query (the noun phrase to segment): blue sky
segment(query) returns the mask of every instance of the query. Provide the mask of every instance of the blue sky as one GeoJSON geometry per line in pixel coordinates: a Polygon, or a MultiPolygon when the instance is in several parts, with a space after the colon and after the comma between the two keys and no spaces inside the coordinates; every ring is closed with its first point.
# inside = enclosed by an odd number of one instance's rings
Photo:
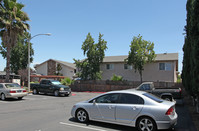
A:
{"type": "MultiPolygon", "coordinates": [[[[30,32],[33,36],[42,33],[51,33],[51,36],[39,36],[32,39],[33,46],[35,53],[32,65],[41,63],[49,59],[55,59],[74,63],[73,58],[77,59],[81,59],[85,58],[81,49],[81,46],[89,31],[97,43],[99,33],[104,34],[104,38],[107,42],[108,48],[105,53],[106,56],[123,55],[128,55],[130,48],[130,44],[132,40],[133,36],[137,36],[140,34],[146,40],[154,42],[155,46],[154,49],[156,53],[179,53],[179,71],[181,71],[183,54],[182,49],[184,42],[184,27],[186,23],[186,0],[55,0],[17,0],[25,5],[23,10],[28,14],[31,20],[28,22],[31,27],[30,32]]],[[[6,65],[6,60],[0,56],[0,70],[3,70],[6,65]]]]}

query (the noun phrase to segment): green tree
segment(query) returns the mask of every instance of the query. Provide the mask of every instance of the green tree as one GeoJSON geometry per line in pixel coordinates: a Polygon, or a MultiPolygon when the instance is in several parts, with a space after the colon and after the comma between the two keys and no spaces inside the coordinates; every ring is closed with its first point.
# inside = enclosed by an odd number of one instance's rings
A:
{"type": "Polygon", "coordinates": [[[87,58],[82,61],[74,59],[76,66],[80,72],[80,77],[84,80],[92,80],[101,79],[100,64],[100,62],[101,64],[105,55],[105,51],[107,48],[107,42],[103,39],[102,38],[103,36],[100,32],[99,35],[98,43],[94,44],[95,42],[90,33],[89,32],[85,40],[82,45],[83,54],[86,55],[87,58]]]}
{"type": "Polygon", "coordinates": [[[122,81],[123,79],[123,77],[122,76],[113,74],[113,76],[111,78],[112,81],[122,81]]]}
{"type": "MultiPolygon", "coordinates": [[[[19,34],[18,37],[17,43],[15,47],[11,49],[11,53],[10,62],[11,71],[15,73],[16,74],[18,74],[18,70],[24,69],[27,68],[28,60],[28,39],[32,37],[31,36],[28,32],[25,32],[24,34],[20,36],[19,34]]],[[[1,42],[2,46],[0,48],[0,52],[5,60],[6,57],[6,48],[4,44],[2,43],[1,42]]],[[[33,60],[34,50],[32,48],[32,43],[30,43],[30,62],[34,61],[33,60]]]]}
{"type": "Polygon", "coordinates": [[[127,59],[126,60],[127,64],[131,65],[132,64],[136,72],[138,69],[138,71],[140,75],[140,79],[142,83],[142,71],[144,70],[144,66],[146,63],[150,63],[154,61],[156,56],[155,54],[154,47],[154,43],[142,39],[142,36],[138,35],[138,37],[133,37],[133,40],[131,42],[129,54],[127,59]]]}
{"type": "Polygon", "coordinates": [[[182,78],[182,82],[185,88],[194,98],[194,100],[197,99],[196,108],[198,113],[199,111],[199,68],[199,26],[199,1],[197,0],[188,0],[187,3],[186,7],[187,11],[187,23],[185,27],[186,34],[185,41],[183,48],[184,54],[183,59],[183,63],[182,78]]]}
{"type": "Polygon", "coordinates": [[[6,48],[6,60],[7,58],[6,67],[6,79],[7,83],[9,80],[10,70],[10,66],[11,48],[15,46],[17,42],[17,38],[19,34],[21,34],[25,31],[29,29],[29,26],[27,22],[29,19],[28,15],[24,12],[23,13],[22,9],[24,6],[23,4],[19,3],[18,4],[16,0],[1,0],[0,3],[0,34],[3,43],[6,48]]]}

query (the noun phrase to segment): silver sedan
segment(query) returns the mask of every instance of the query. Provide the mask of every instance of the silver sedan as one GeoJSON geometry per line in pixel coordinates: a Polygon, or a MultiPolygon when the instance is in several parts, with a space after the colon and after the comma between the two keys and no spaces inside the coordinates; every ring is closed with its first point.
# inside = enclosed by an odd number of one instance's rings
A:
{"type": "Polygon", "coordinates": [[[21,99],[25,96],[27,96],[27,91],[25,89],[21,88],[21,86],[16,83],[0,83],[0,96],[1,100],[5,100],[7,98],[16,98],[21,99]]]}
{"type": "Polygon", "coordinates": [[[121,91],[113,91],[102,94],[96,97],[86,101],[78,103],[74,105],[71,111],[71,115],[76,118],[80,122],[86,122],[89,120],[99,121],[104,122],[123,125],[135,127],[140,131],[154,131],[158,129],[168,129],[172,127],[177,124],[177,115],[175,111],[175,102],[166,101],[159,98],[151,94],[142,91],[130,90],[123,90],[121,91]]]}

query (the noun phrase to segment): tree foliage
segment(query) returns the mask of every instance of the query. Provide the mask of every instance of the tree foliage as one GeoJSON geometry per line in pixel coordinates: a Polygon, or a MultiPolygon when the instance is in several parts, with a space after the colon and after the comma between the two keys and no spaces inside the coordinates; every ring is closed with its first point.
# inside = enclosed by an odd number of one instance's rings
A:
{"type": "Polygon", "coordinates": [[[187,3],[186,7],[187,11],[187,23],[185,27],[186,34],[185,41],[183,48],[184,54],[183,59],[183,63],[182,78],[182,82],[187,91],[192,95],[199,96],[199,54],[199,1],[197,0],[188,0],[187,3]]]}
{"type": "MultiPolygon", "coordinates": [[[[27,68],[28,60],[28,39],[32,38],[31,37],[31,35],[27,32],[25,32],[22,36],[18,35],[18,38],[16,46],[11,49],[11,53],[10,62],[11,72],[15,72],[13,73],[18,74],[18,71],[22,69],[26,69],[27,68]]],[[[7,54],[6,48],[3,42],[2,41],[0,48],[0,52],[5,60],[6,57],[6,52],[7,54]]],[[[34,61],[33,60],[34,50],[32,48],[32,43],[30,43],[30,62],[34,61]]]]}
{"type": "Polygon", "coordinates": [[[68,86],[71,85],[74,81],[69,78],[63,78],[65,79],[61,79],[61,83],[64,85],[68,86]]]}
{"type": "Polygon", "coordinates": [[[131,65],[132,64],[136,72],[137,71],[138,71],[140,75],[140,79],[142,83],[142,71],[144,70],[144,66],[146,63],[150,63],[154,61],[156,56],[155,54],[154,47],[154,43],[142,39],[142,36],[138,35],[138,37],[133,37],[133,40],[131,42],[129,54],[127,59],[126,60],[127,64],[131,65]]]}
{"type": "Polygon", "coordinates": [[[98,43],[95,44],[95,42],[90,33],[89,32],[85,40],[82,45],[82,48],[84,56],[88,57],[82,61],[74,59],[76,66],[80,72],[80,77],[84,80],[92,80],[101,79],[100,64],[100,62],[101,64],[105,55],[105,51],[107,48],[107,42],[103,39],[102,38],[103,36],[100,32],[99,35],[98,43]]]}
{"type": "Polygon", "coordinates": [[[123,77],[119,75],[113,74],[113,76],[111,78],[112,81],[122,81],[123,79],[123,77]]]}
{"type": "Polygon", "coordinates": [[[29,20],[28,16],[24,11],[23,13],[22,9],[24,6],[23,4],[19,3],[18,4],[16,0],[1,0],[0,3],[0,35],[2,39],[2,43],[3,42],[6,49],[6,60],[7,58],[6,67],[6,79],[7,83],[9,81],[10,69],[10,65],[11,49],[15,46],[17,42],[17,38],[19,34],[21,34],[25,31],[29,29],[29,25],[27,23],[28,19],[29,20]]]}

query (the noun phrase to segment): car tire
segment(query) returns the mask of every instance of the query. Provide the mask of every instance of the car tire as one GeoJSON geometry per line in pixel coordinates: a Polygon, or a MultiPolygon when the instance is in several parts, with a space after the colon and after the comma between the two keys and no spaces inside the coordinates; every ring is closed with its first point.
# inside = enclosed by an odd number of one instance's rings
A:
{"type": "Polygon", "coordinates": [[[58,97],[59,95],[59,91],[57,90],[54,91],[54,96],[58,97]]]}
{"type": "Polygon", "coordinates": [[[22,100],[24,98],[22,97],[18,97],[18,100],[22,100]]]}
{"type": "Polygon", "coordinates": [[[136,126],[139,131],[156,131],[157,129],[156,122],[155,124],[154,120],[148,117],[141,117],[141,119],[140,117],[136,123],[136,126]]]}
{"type": "Polygon", "coordinates": [[[1,95],[1,99],[2,101],[6,100],[5,94],[3,92],[1,95]]]}
{"type": "Polygon", "coordinates": [[[33,89],[33,93],[34,95],[37,94],[38,94],[38,93],[37,89],[33,89]]]}
{"type": "Polygon", "coordinates": [[[76,111],[76,115],[75,116],[78,122],[84,123],[88,122],[89,118],[88,113],[83,109],[79,109],[76,111]]]}

